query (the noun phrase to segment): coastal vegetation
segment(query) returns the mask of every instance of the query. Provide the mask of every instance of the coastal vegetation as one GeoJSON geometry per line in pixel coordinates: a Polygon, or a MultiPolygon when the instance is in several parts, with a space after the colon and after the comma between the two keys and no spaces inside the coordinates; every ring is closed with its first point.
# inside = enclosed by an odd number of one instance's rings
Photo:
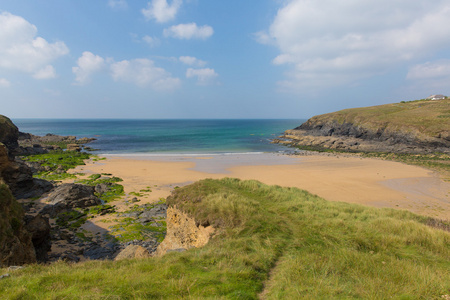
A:
{"type": "MultiPolygon", "coordinates": [[[[245,299],[270,298],[284,299],[313,298],[434,299],[450,297],[450,232],[430,226],[432,219],[403,211],[365,207],[346,203],[330,202],[299,189],[265,185],[259,182],[225,178],[221,180],[203,180],[175,190],[167,200],[168,206],[175,206],[192,216],[200,225],[216,227],[216,233],[206,246],[179,253],[173,252],[160,257],[139,260],[107,261],[91,261],[75,264],[60,262],[50,265],[33,265],[11,272],[11,276],[0,281],[0,292],[3,299],[35,298],[94,299],[117,298],[162,298],[169,299],[192,298],[234,298],[245,299]]],[[[1,269],[0,275],[6,273],[6,269],[1,269]]]]}

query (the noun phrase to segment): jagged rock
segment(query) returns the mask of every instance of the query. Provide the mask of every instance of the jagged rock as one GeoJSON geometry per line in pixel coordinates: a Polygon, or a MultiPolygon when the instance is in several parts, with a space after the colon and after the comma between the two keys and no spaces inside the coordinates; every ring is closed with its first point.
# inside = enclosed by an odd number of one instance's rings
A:
{"type": "Polygon", "coordinates": [[[41,213],[45,214],[49,214],[51,217],[55,217],[58,213],[69,210],[73,208],[83,208],[91,206],[99,205],[102,203],[101,200],[94,195],[94,187],[85,185],[68,183],[69,184],[63,184],[53,190],[49,195],[47,199],[50,204],[45,207],[41,213]]]}
{"type": "Polygon", "coordinates": [[[36,255],[37,261],[44,262],[48,261],[48,253],[51,249],[51,239],[50,232],[51,228],[49,223],[49,219],[44,217],[40,215],[34,216],[26,216],[25,220],[26,224],[26,228],[28,232],[32,235],[32,242],[34,246],[36,255]]]}
{"type": "Polygon", "coordinates": [[[126,259],[140,258],[139,259],[151,257],[150,252],[149,254],[148,250],[141,246],[137,245],[129,245],[116,256],[114,260],[116,261],[126,259]]]}
{"type": "Polygon", "coordinates": [[[0,162],[2,162],[0,166],[0,176],[10,188],[16,198],[21,199],[36,197],[38,197],[52,189],[53,185],[47,181],[33,178],[32,170],[24,163],[20,161],[16,161],[8,160],[5,154],[6,149],[0,144],[0,162]]]}
{"type": "Polygon", "coordinates": [[[163,255],[170,250],[181,249],[188,249],[194,247],[201,247],[207,244],[211,236],[215,230],[212,226],[205,227],[196,223],[196,221],[185,213],[174,207],[169,207],[167,210],[167,216],[166,220],[167,224],[167,233],[165,239],[157,248],[156,255],[163,255]]]}

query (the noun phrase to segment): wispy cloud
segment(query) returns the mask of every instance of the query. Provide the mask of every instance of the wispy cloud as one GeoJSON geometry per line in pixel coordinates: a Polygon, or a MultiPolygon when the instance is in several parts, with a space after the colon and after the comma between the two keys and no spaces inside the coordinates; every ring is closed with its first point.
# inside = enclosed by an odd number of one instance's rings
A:
{"type": "Polygon", "coordinates": [[[197,78],[197,84],[202,85],[206,85],[211,84],[216,77],[218,77],[218,75],[215,71],[215,70],[210,68],[198,69],[189,68],[186,73],[186,77],[189,78],[197,78]]]}
{"type": "Polygon", "coordinates": [[[128,8],[128,4],[126,0],[108,0],[108,6],[109,6],[114,9],[124,9],[128,8]]]}
{"type": "Polygon", "coordinates": [[[206,65],[206,61],[201,60],[195,57],[189,56],[180,56],[179,59],[181,62],[187,65],[192,66],[199,67],[203,67],[206,65]]]}
{"type": "Polygon", "coordinates": [[[190,23],[186,24],[181,24],[172,26],[168,28],[163,31],[165,37],[171,37],[181,39],[201,39],[205,40],[213,35],[214,31],[212,27],[208,25],[199,26],[195,23],[190,23]]]}
{"type": "Polygon", "coordinates": [[[145,35],[142,39],[145,43],[151,47],[156,47],[160,45],[160,40],[158,38],[145,35]]]}
{"type": "Polygon", "coordinates": [[[0,78],[0,87],[5,88],[10,87],[11,85],[10,81],[8,81],[8,80],[4,78],[0,78]]]}
{"type": "Polygon", "coordinates": [[[179,87],[181,82],[178,78],[172,77],[170,73],[163,69],[155,66],[153,61],[146,59],[135,59],[133,60],[125,60],[111,64],[111,68],[112,76],[115,81],[120,81],[132,83],[142,88],[149,87],[158,90],[173,90],[179,87]]]}

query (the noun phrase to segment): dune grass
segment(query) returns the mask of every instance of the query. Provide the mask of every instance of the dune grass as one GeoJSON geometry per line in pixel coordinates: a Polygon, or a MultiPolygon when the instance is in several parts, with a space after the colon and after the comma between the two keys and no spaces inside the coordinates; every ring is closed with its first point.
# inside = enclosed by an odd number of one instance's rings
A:
{"type": "MultiPolygon", "coordinates": [[[[450,294],[450,232],[424,225],[430,220],[405,211],[371,208],[345,203],[329,202],[302,190],[265,185],[255,181],[242,181],[235,179],[204,180],[176,190],[167,200],[168,205],[174,205],[195,217],[199,224],[216,226],[216,234],[205,247],[180,253],[170,253],[162,257],[142,260],[108,261],[94,261],[77,264],[60,262],[50,265],[32,265],[12,273],[10,277],[0,280],[0,299],[144,299],[151,298],[178,299],[182,298],[247,299],[265,298],[270,299],[328,299],[332,298],[379,299],[437,299],[450,294]]],[[[3,268],[0,275],[8,271],[3,268]]]]}

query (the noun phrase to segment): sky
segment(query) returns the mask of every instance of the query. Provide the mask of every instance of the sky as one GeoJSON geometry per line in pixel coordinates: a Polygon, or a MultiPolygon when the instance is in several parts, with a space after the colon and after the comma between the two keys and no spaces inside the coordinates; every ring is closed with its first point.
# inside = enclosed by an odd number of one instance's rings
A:
{"type": "Polygon", "coordinates": [[[234,118],[301,119],[346,108],[378,105],[424,98],[432,94],[450,95],[450,0],[227,0],[19,0],[0,0],[0,113],[11,118],[128,118],[163,119],[169,118],[198,119],[234,118]]]}

